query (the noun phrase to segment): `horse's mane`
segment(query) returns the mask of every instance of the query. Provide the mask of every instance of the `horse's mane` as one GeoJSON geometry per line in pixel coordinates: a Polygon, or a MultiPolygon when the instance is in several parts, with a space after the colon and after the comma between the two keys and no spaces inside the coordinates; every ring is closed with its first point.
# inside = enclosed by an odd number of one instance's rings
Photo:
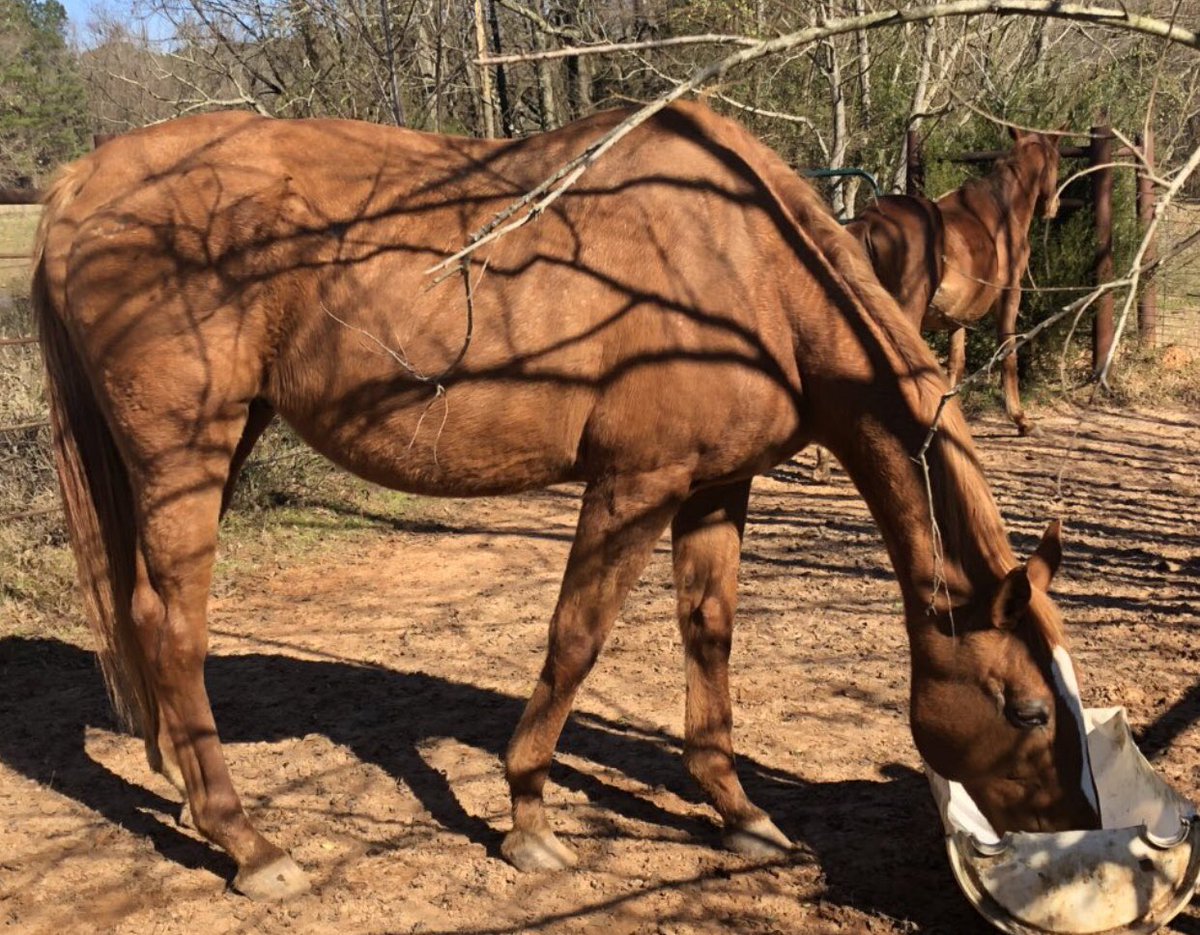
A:
{"type": "MultiPolygon", "coordinates": [[[[894,298],[880,284],[860,243],[841,226],[819,195],[772,151],[736,123],[710,116],[703,123],[717,141],[743,157],[766,190],[795,225],[795,233],[826,266],[828,277],[842,292],[832,297],[846,314],[856,315],[877,338],[911,397],[907,401],[921,426],[931,425],[948,388],[935,358],[917,329],[904,316],[894,298]]],[[[951,399],[942,409],[937,433],[927,453],[936,519],[948,554],[958,559],[970,579],[1013,567],[1016,562],[996,506],[978,460],[969,431],[957,402],[951,399]],[[975,567],[975,557],[988,567],[975,567]]]]}

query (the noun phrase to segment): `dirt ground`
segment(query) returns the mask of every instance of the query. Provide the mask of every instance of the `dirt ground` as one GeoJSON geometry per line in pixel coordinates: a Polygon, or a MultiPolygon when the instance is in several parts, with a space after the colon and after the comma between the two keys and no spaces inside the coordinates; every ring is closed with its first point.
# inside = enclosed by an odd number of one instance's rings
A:
{"type": "MultiPolygon", "coordinates": [[[[761,864],[719,850],[713,811],[698,799],[679,763],[683,683],[665,539],[579,699],[548,789],[553,821],[582,858],[578,871],[557,875],[520,875],[497,856],[509,815],[499,759],[541,663],[546,627],[573,528],[576,490],[557,490],[510,499],[424,502],[381,535],[335,544],[317,562],[278,561],[220,585],[213,609],[209,687],[235,779],[259,828],[294,855],[315,882],[312,893],[284,906],[258,906],[228,890],[232,864],[175,821],[175,794],[145,768],[140,741],[115,733],[84,635],[18,636],[0,626],[0,920],[13,931],[268,932],[974,932],[984,930],[950,877],[936,816],[907,728],[907,654],[897,589],[872,520],[841,471],[825,486],[810,481],[811,452],[756,483],[744,554],[734,676],[740,770],[750,794],[800,846],[793,859],[761,864]]],[[[1170,781],[1193,796],[1200,785],[1200,417],[1179,412],[1074,413],[1044,413],[1045,438],[1025,441],[996,418],[976,421],[976,435],[1018,551],[1028,553],[1048,516],[1064,517],[1069,547],[1057,585],[1089,704],[1126,704],[1145,749],[1170,781]]],[[[1200,906],[1175,921],[1175,931],[1200,933],[1200,906]]]]}

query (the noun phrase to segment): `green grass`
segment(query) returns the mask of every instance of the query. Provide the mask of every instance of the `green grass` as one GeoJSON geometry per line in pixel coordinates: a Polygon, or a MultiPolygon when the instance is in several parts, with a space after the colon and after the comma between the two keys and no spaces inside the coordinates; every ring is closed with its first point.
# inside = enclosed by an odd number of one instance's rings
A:
{"type": "Polygon", "coordinates": [[[28,255],[32,248],[40,213],[40,206],[14,206],[0,205],[0,289],[27,296],[28,263],[23,259],[11,257],[15,255],[28,255]]]}
{"type": "MultiPolygon", "coordinates": [[[[236,593],[262,575],[264,569],[284,567],[336,554],[337,546],[365,542],[392,531],[398,521],[421,510],[421,499],[376,487],[342,472],[306,450],[298,451],[288,472],[280,471],[281,460],[256,468],[250,464],[233,506],[222,522],[212,591],[220,597],[236,593]]],[[[0,524],[0,615],[5,633],[26,634],[75,631],[84,627],[75,588],[74,563],[59,512],[0,524]]],[[[276,429],[275,448],[292,444],[285,431],[276,429]]],[[[48,502],[55,503],[53,491],[46,491],[48,502]]]]}

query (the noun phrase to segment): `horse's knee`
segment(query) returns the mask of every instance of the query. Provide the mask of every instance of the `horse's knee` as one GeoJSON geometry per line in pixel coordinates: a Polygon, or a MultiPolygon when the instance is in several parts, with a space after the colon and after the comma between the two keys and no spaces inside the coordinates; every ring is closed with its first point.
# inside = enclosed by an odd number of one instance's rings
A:
{"type": "Polygon", "coordinates": [[[142,650],[148,675],[151,679],[156,693],[178,691],[198,675],[202,676],[204,662],[207,652],[207,636],[203,623],[197,624],[184,607],[168,606],[159,593],[145,582],[137,584],[133,597],[131,615],[142,650]]]}
{"type": "Polygon", "coordinates": [[[732,610],[725,601],[716,595],[709,593],[700,597],[689,595],[680,597],[679,617],[683,638],[689,654],[704,661],[717,661],[728,656],[732,638],[732,610]]]}
{"type": "Polygon", "coordinates": [[[133,593],[131,609],[131,618],[144,648],[149,649],[154,646],[166,621],[166,606],[157,592],[148,583],[142,582],[136,586],[133,593]]]}

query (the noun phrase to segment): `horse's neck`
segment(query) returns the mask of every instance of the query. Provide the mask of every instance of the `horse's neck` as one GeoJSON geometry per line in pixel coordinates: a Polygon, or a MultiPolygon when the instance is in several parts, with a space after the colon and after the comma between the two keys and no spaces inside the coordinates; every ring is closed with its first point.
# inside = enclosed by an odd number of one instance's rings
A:
{"type": "Polygon", "coordinates": [[[1021,159],[1015,155],[996,169],[995,189],[997,189],[1001,212],[1001,220],[1020,230],[1022,239],[1031,224],[1038,196],[1039,182],[1043,168],[1034,158],[1021,159]]]}
{"type": "Polygon", "coordinates": [[[902,589],[908,622],[929,621],[990,592],[1015,562],[998,511],[979,466],[961,414],[954,403],[947,407],[921,464],[915,459],[929,431],[937,401],[910,385],[913,392],[893,395],[882,392],[860,394],[872,411],[858,413],[858,419],[846,419],[850,448],[843,461],[878,523],[902,589]],[[930,607],[940,612],[931,617],[930,607]]]}

